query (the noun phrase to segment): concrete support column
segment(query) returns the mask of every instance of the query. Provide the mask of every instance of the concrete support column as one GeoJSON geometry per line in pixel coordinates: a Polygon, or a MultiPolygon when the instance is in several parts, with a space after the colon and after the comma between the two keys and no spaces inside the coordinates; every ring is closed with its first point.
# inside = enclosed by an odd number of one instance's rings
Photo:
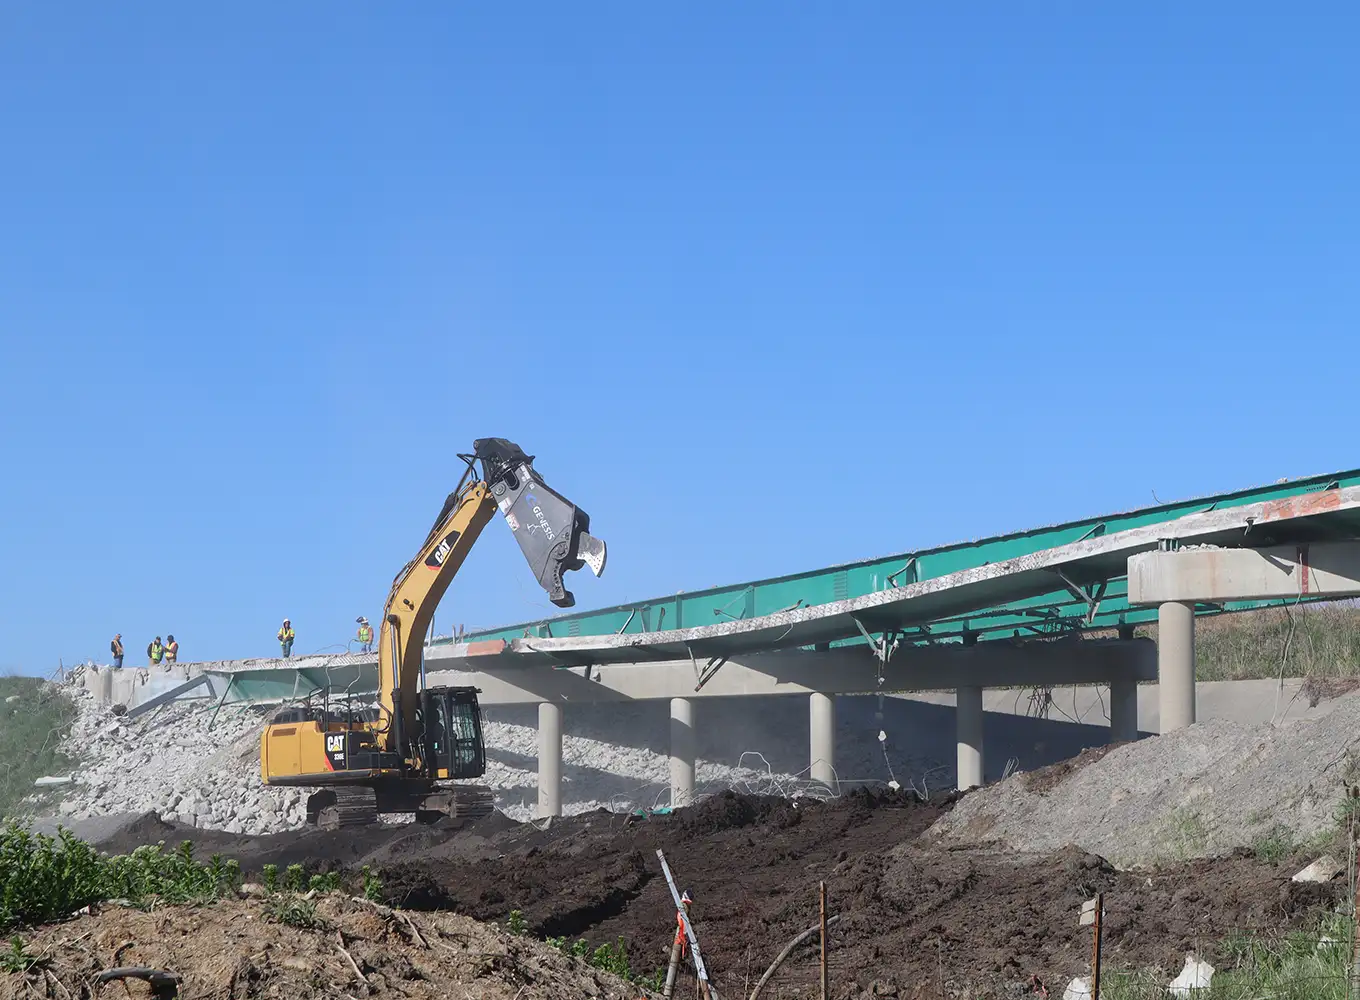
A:
{"type": "Polygon", "coordinates": [[[695,784],[695,754],[694,707],[692,701],[682,698],[673,698],[670,702],[670,799],[673,809],[692,804],[695,784]]]}
{"type": "Polygon", "coordinates": [[[562,708],[559,704],[545,702],[539,704],[538,747],[538,818],[561,816],[562,740],[562,708]]]}
{"type": "Polygon", "coordinates": [[[1122,742],[1136,740],[1138,736],[1138,716],[1137,683],[1133,681],[1111,681],[1110,686],[1110,714],[1111,742],[1122,742]]]}
{"type": "Polygon", "coordinates": [[[957,762],[957,787],[961,790],[981,786],[983,781],[983,689],[976,685],[957,688],[956,699],[957,762]]]}
{"type": "Polygon", "coordinates": [[[1160,730],[1163,734],[1192,725],[1196,720],[1194,621],[1193,603],[1170,602],[1159,605],[1158,624],[1158,655],[1160,730]]]}
{"type": "Polygon", "coordinates": [[[810,743],[811,779],[836,788],[835,757],[835,708],[834,695],[813,692],[810,696],[810,743]]]}

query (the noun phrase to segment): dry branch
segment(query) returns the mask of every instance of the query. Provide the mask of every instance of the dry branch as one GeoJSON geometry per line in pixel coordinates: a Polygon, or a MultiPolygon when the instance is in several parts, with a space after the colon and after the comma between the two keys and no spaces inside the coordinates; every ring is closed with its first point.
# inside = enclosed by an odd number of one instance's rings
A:
{"type": "MultiPolygon", "coordinates": [[[[750,995],[749,1000],[757,1000],[763,988],[793,951],[800,945],[822,930],[820,921],[797,935],[788,942],[763,975],[750,995]]],[[[826,923],[827,928],[840,921],[840,914],[827,918],[826,923]]]]}

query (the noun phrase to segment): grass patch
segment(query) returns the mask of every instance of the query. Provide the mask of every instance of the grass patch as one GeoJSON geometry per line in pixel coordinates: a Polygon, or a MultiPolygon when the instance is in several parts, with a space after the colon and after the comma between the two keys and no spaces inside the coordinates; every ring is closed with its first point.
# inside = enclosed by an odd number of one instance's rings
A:
{"type": "Polygon", "coordinates": [[[1349,678],[1360,677],[1360,607],[1351,601],[1263,609],[1196,619],[1196,676],[1200,681],[1268,678],[1279,676],[1283,661],[1285,677],[1349,678]]]}
{"type": "Polygon", "coordinates": [[[68,732],[76,714],[75,704],[57,689],[36,678],[22,677],[0,677],[0,763],[0,823],[15,816],[21,800],[34,792],[33,782],[37,777],[68,771],[73,762],[58,751],[58,745],[68,732]]]}
{"type": "Polygon", "coordinates": [[[1209,835],[1202,816],[1195,810],[1185,807],[1180,807],[1171,814],[1169,825],[1169,845],[1173,858],[1183,861],[1206,854],[1209,842],[1209,835]]]}
{"type": "MultiPolygon", "coordinates": [[[[1218,950],[1221,955],[1209,989],[1195,992],[1196,1000],[1240,1000],[1244,998],[1270,998],[1274,1000],[1348,1000],[1347,985],[1353,924],[1350,916],[1330,915],[1311,931],[1276,935],[1245,935],[1225,940],[1218,950]]],[[[1143,972],[1115,971],[1102,976],[1101,995],[1106,1000],[1165,1000],[1167,978],[1143,972]]]]}
{"type": "Polygon", "coordinates": [[[1259,858],[1267,863],[1277,864],[1294,855],[1300,847],[1291,830],[1282,824],[1275,824],[1258,836],[1252,845],[1252,851],[1259,858]]]}

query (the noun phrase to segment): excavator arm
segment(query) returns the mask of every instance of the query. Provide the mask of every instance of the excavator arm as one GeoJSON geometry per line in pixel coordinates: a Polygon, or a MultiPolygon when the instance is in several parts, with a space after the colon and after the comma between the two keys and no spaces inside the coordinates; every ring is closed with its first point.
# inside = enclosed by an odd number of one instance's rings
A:
{"type": "Polygon", "coordinates": [[[414,738],[424,644],[435,610],[484,528],[499,509],[549,599],[559,607],[573,607],[574,597],[563,585],[564,573],[587,566],[599,577],[607,561],[605,544],[589,534],[589,516],[545,484],[533,467],[534,458],[506,439],[493,438],[475,440],[473,454],[458,456],[468,463],[469,472],[446,501],[420,550],[395,578],[384,611],[379,640],[380,708],[387,722],[378,736],[381,749],[405,755],[414,738]]]}

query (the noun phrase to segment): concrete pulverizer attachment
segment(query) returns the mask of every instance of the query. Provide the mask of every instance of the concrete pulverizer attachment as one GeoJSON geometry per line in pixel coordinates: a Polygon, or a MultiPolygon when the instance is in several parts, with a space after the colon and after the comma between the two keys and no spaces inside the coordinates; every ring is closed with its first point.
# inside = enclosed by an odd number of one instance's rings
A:
{"type": "Polygon", "coordinates": [[[590,516],[547,485],[533,467],[534,458],[506,439],[493,438],[474,441],[474,456],[483,463],[484,473],[498,507],[509,526],[533,572],[555,606],[566,608],[575,606],[574,595],[563,586],[563,573],[587,567],[598,577],[604,572],[607,553],[605,543],[589,533],[590,516]]]}

